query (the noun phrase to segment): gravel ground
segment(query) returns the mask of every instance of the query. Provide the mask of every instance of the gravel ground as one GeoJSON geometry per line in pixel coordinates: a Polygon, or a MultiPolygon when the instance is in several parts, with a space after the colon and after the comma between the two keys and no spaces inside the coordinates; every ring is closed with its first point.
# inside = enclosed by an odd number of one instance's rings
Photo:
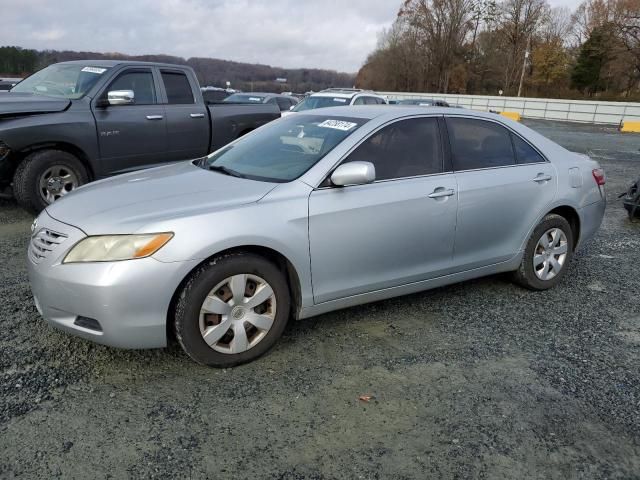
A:
{"type": "Polygon", "coordinates": [[[552,291],[532,293],[512,285],[501,275],[337,312],[292,324],[273,353],[254,363],[229,370],[214,370],[195,365],[175,347],[151,351],[122,351],[96,345],[59,333],[42,323],[31,301],[24,264],[31,218],[9,202],[0,204],[0,434],[0,478],[216,478],[294,479],[525,478],[640,478],[640,222],[630,223],[616,197],[640,171],[640,135],[621,135],[612,128],[528,121],[528,125],[573,150],[590,153],[606,168],[609,206],[599,235],[576,255],[566,279],[552,291]],[[363,393],[374,396],[368,403],[357,400],[363,393]]]}

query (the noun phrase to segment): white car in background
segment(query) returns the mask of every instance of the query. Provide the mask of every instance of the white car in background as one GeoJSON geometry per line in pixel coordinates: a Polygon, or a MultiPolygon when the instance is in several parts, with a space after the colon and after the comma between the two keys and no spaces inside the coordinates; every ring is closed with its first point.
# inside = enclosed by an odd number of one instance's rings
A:
{"type": "Polygon", "coordinates": [[[288,112],[282,112],[282,116],[286,116],[290,113],[328,107],[359,105],[383,105],[388,103],[385,97],[379,95],[371,91],[358,89],[336,88],[330,88],[313,94],[307,97],[288,112]]]}

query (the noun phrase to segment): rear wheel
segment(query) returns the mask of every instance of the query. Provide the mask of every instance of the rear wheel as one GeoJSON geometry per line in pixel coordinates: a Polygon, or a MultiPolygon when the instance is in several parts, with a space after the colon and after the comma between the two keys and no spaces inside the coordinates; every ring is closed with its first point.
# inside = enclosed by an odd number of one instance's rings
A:
{"type": "Polygon", "coordinates": [[[33,153],[24,158],[16,170],[13,180],[13,190],[17,201],[24,208],[34,213],[38,213],[55,201],[82,185],[88,182],[88,175],[85,167],[75,156],[67,152],[59,150],[42,150],[33,153]]]}
{"type": "Polygon", "coordinates": [[[555,286],[565,274],[573,254],[573,236],[571,228],[567,220],[562,216],[555,214],[548,214],[536,227],[528,240],[520,267],[514,274],[515,281],[524,287],[535,290],[543,290],[555,286]]]}
{"type": "Polygon", "coordinates": [[[268,351],[276,342],[285,328],[289,315],[290,298],[286,278],[276,265],[261,257],[246,253],[236,253],[218,257],[194,272],[182,290],[175,309],[175,336],[185,352],[197,362],[215,367],[227,367],[251,361],[268,351]]]}

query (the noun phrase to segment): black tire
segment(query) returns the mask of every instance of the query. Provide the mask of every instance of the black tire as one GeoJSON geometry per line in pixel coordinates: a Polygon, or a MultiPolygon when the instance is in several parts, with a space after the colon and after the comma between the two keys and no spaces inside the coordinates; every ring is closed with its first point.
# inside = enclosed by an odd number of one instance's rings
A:
{"type": "Polygon", "coordinates": [[[574,242],[572,230],[567,220],[562,216],[555,214],[550,214],[545,216],[532,233],[527,243],[522,261],[519,268],[513,274],[513,278],[515,282],[524,287],[533,290],[545,290],[553,287],[559,283],[565,275],[573,255],[574,242]],[[561,229],[565,235],[567,240],[567,250],[566,257],[559,273],[549,280],[543,280],[538,277],[535,272],[533,263],[533,259],[538,242],[546,231],[555,228],[561,229]]]}
{"type": "Polygon", "coordinates": [[[13,179],[13,193],[20,206],[33,213],[37,214],[49,205],[40,193],[40,180],[47,170],[53,167],[59,166],[72,171],[78,182],[77,187],[89,182],[88,172],[80,160],[70,153],[59,150],[41,150],[30,154],[24,158],[15,171],[13,179]]]}
{"type": "Polygon", "coordinates": [[[220,256],[213,259],[193,272],[179,294],[174,311],[174,327],[176,339],[186,354],[198,363],[215,367],[229,367],[252,361],[270,350],[283,333],[290,315],[290,291],[284,274],[275,264],[255,254],[239,252],[220,256]],[[209,292],[218,284],[227,278],[238,274],[251,274],[261,277],[270,285],[274,293],[277,307],[273,324],[264,337],[256,345],[241,353],[225,353],[214,350],[204,341],[200,329],[200,309],[209,292]]]}

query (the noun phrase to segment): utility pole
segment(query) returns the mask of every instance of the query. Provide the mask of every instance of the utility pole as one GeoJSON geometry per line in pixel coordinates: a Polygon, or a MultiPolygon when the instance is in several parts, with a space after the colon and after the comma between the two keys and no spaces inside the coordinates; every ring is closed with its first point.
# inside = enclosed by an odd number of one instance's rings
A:
{"type": "Polygon", "coordinates": [[[524,56],[522,69],[517,96],[518,97],[522,96],[521,95],[523,83],[525,71],[529,54],[531,37],[529,35],[527,42],[527,44],[524,56]]]}

